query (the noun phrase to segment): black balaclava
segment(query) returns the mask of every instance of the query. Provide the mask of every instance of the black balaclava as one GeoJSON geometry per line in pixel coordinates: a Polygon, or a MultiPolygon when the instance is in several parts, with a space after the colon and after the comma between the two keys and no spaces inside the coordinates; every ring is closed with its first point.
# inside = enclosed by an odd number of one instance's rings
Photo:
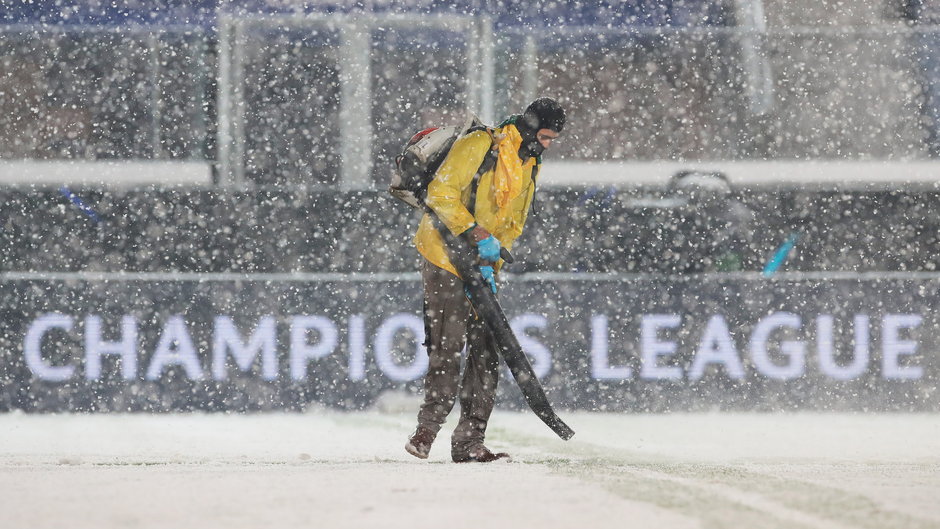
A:
{"type": "Polygon", "coordinates": [[[545,149],[537,139],[537,132],[542,129],[548,129],[560,134],[566,121],[564,109],[553,98],[543,97],[533,101],[519,118],[515,120],[515,124],[522,138],[522,142],[518,153],[521,159],[540,156],[545,149]]]}

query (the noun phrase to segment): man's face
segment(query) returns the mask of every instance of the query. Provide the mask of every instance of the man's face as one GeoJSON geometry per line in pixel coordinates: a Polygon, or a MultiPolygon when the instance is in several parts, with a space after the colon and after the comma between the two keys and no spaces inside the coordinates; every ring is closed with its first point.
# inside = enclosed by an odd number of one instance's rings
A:
{"type": "Polygon", "coordinates": [[[536,134],[536,138],[540,145],[545,149],[546,149],[552,144],[553,140],[557,139],[559,135],[558,133],[549,129],[543,129],[538,130],[536,134]]]}

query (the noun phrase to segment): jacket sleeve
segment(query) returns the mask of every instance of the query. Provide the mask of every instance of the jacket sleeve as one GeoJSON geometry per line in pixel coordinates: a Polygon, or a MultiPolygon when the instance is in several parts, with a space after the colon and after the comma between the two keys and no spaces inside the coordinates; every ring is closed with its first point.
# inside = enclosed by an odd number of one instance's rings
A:
{"type": "Polygon", "coordinates": [[[491,142],[489,136],[482,130],[457,139],[448,155],[429,184],[426,202],[453,234],[458,235],[473,227],[475,220],[463,201],[464,194],[470,186],[476,172],[482,163],[491,142]]]}

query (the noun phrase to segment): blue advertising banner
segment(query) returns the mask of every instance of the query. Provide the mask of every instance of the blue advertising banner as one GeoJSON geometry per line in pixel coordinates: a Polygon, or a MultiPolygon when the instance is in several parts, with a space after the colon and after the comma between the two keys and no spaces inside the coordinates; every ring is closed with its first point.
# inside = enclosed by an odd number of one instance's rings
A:
{"type": "MultiPolygon", "coordinates": [[[[130,411],[302,409],[312,402],[348,410],[369,407],[386,390],[418,393],[427,364],[418,275],[344,274],[56,274],[5,274],[0,280],[3,316],[0,337],[0,408],[33,411],[130,411]]],[[[782,274],[769,281],[758,274],[648,275],[533,274],[510,277],[500,293],[507,313],[550,398],[559,408],[618,411],[834,409],[841,410],[940,410],[937,383],[940,376],[940,321],[935,310],[940,277],[932,274],[782,274]]],[[[501,406],[524,407],[521,396],[508,375],[500,385],[501,406]]]]}

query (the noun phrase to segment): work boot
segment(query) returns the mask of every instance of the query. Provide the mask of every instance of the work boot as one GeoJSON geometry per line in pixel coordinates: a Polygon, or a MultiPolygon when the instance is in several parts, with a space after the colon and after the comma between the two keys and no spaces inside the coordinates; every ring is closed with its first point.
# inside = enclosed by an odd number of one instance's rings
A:
{"type": "Polygon", "coordinates": [[[456,463],[466,463],[470,462],[487,463],[499,460],[504,459],[508,462],[512,460],[509,454],[502,452],[498,453],[494,453],[487,448],[482,444],[477,444],[470,447],[466,452],[462,451],[456,451],[452,450],[452,460],[456,463]]]}
{"type": "Polygon", "coordinates": [[[427,459],[432,445],[437,434],[426,428],[419,426],[409,439],[405,446],[405,450],[410,454],[420,459],[427,459]]]}

